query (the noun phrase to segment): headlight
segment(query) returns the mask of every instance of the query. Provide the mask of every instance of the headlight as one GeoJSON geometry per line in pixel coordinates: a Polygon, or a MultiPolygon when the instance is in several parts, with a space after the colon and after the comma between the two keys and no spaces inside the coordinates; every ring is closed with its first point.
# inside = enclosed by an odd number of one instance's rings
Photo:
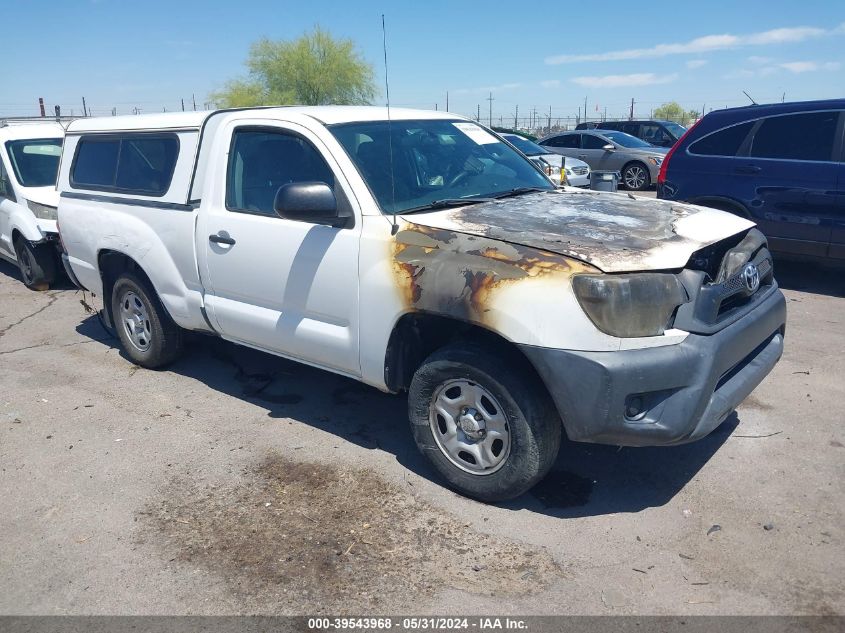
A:
{"type": "Polygon", "coordinates": [[[571,176],[572,174],[571,170],[569,168],[565,168],[565,173],[567,176],[571,176]]]}
{"type": "Polygon", "coordinates": [[[659,167],[662,163],[664,158],[660,157],[648,157],[647,160],[655,166],[659,167]]]}
{"type": "Polygon", "coordinates": [[[572,282],[576,296],[583,310],[599,330],[616,337],[658,336],[664,332],[675,308],[688,300],[686,292],[675,275],[660,273],[638,273],[619,275],[575,275],[572,282]]]}
{"type": "Polygon", "coordinates": [[[27,205],[36,217],[37,218],[47,220],[57,220],[57,208],[50,206],[27,200],[27,205]]]}

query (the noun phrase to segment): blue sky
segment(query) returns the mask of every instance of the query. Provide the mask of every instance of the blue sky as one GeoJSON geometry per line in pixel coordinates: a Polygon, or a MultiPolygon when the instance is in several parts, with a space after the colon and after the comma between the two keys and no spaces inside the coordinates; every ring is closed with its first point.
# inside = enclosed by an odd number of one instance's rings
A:
{"type": "Polygon", "coordinates": [[[355,2],[142,0],[130,2],[125,0],[0,0],[6,61],[0,95],[0,114],[37,115],[37,98],[42,95],[49,108],[59,103],[64,113],[80,113],[83,95],[95,114],[129,113],[136,107],[145,112],[179,109],[182,97],[189,104],[193,93],[201,107],[210,92],[230,78],[245,74],[243,65],[250,43],[261,36],[290,39],[318,24],[337,35],[354,39],[364,57],[374,65],[379,83],[383,87],[381,13],[386,14],[392,105],[444,109],[448,90],[450,111],[474,115],[479,104],[486,122],[489,92],[493,92],[493,119],[512,119],[518,105],[521,118],[534,108],[544,116],[573,117],[587,98],[588,115],[626,116],[633,97],[637,116],[645,116],[664,101],[677,100],[690,110],[747,104],[742,89],[761,102],[823,98],[845,97],[845,4],[831,0],[673,3],[487,2],[355,2]]]}

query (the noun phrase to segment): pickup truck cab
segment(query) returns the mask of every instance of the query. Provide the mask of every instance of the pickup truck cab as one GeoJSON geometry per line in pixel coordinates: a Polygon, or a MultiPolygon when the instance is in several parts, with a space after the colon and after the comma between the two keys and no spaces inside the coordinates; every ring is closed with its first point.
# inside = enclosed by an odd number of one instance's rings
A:
{"type": "Polygon", "coordinates": [[[18,266],[24,283],[32,289],[46,290],[55,279],[59,252],[56,222],[58,201],[56,179],[61,154],[64,130],[61,124],[37,121],[10,121],[0,121],[0,257],[18,266]]]}
{"type": "Polygon", "coordinates": [[[69,125],[59,177],[59,216],[67,270],[76,284],[104,298],[105,320],[113,325],[127,355],[141,367],[160,368],[180,355],[183,329],[203,332],[354,378],[386,392],[407,392],[411,430],[419,448],[452,487],[487,502],[515,497],[532,487],[553,465],[564,429],[570,439],[633,446],[683,443],[702,437],[718,426],[770,371],[782,353],[786,303],[776,284],[766,242],[750,221],[712,209],[555,186],[533,163],[483,126],[447,113],[382,108],[328,106],[263,108],[77,120],[69,125]]]}

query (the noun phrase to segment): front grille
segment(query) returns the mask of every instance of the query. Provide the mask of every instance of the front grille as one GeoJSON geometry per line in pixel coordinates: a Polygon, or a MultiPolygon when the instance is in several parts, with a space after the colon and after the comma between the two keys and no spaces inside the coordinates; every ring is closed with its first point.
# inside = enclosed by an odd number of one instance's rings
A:
{"type": "Polygon", "coordinates": [[[573,167],[572,170],[573,174],[578,175],[585,175],[588,171],[589,168],[584,166],[576,166],[578,167],[573,167]]]}
{"type": "Polygon", "coordinates": [[[692,332],[709,334],[717,331],[732,323],[752,309],[755,304],[767,296],[776,286],[773,275],[773,267],[771,255],[767,248],[765,239],[759,231],[753,229],[744,236],[739,236],[710,246],[694,254],[687,267],[678,275],[690,298],[689,302],[679,306],[673,322],[674,327],[692,332]],[[759,286],[751,292],[743,273],[750,262],[756,265],[759,282],[759,286]]]}

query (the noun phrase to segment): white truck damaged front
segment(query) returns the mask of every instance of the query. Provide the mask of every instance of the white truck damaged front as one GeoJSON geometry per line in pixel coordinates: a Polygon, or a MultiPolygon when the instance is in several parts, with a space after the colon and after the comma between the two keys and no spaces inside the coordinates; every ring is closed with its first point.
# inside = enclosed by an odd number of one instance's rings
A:
{"type": "Polygon", "coordinates": [[[395,239],[395,262],[410,306],[471,321],[498,332],[518,345],[543,378],[571,439],[629,445],[674,444],[698,439],[720,424],[765,376],[781,356],[786,306],[774,280],[771,256],[761,233],[741,218],[693,206],[656,204],[619,195],[557,191],[531,193],[523,196],[407,217],[415,223],[401,229],[395,239]]]}

